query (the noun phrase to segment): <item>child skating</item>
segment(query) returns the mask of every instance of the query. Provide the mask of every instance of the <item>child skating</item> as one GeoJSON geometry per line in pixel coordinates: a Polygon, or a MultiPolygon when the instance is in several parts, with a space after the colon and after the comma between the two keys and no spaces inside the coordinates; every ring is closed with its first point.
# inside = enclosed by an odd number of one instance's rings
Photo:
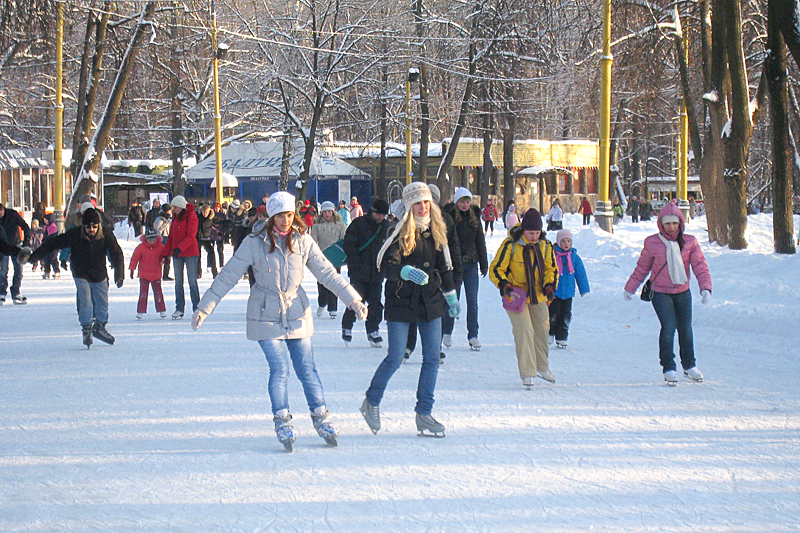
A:
{"type": "Polygon", "coordinates": [[[549,343],[551,344],[555,341],[556,346],[563,349],[567,348],[569,328],[572,316],[572,302],[575,295],[576,283],[582,297],[590,292],[590,287],[583,263],[577,252],[572,246],[572,233],[567,229],[562,229],[557,232],[554,250],[559,277],[554,299],[550,302],[549,311],[550,326],[549,335],[549,343]]]}
{"type": "Polygon", "coordinates": [[[166,317],[166,309],[161,284],[162,273],[161,258],[164,247],[161,236],[152,228],[148,227],[140,238],[141,242],[133,252],[129,267],[131,279],[134,279],[137,266],[140,282],[140,292],[137,307],[137,319],[141,320],[147,311],[149,289],[152,285],[156,311],[160,314],[162,319],[166,317]]]}

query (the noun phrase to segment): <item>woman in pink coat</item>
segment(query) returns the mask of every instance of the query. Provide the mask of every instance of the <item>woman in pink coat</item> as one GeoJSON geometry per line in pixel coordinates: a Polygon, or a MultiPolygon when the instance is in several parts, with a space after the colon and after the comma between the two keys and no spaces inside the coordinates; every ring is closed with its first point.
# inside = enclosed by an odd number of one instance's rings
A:
{"type": "Polygon", "coordinates": [[[654,293],[652,303],[661,325],[659,340],[659,353],[665,381],[670,385],[676,385],[678,380],[674,355],[674,337],[677,329],[680,351],[680,357],[685,376],[694,381],[702,382],[703,376],[696,366],[693,342],[691,293],[689,284],[690,266],[696,277],[701,290],[702,303],[707,304],[711,299],[712,282],[707,263],[696,238],[684,233],[685,225],[684,216],[675,203],[670,202],[659,212],[658,223],[659,233],[646,238],[636,267],[625,286],[624,298],[629,301],[649,273],[654,293]]]}

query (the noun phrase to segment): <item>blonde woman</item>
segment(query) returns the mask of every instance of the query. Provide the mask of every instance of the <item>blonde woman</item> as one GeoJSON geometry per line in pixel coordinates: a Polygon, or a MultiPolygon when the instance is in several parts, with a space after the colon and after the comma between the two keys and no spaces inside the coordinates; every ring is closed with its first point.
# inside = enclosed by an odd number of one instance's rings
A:
{"type": "Polygon", "coordinates": [[[410,324],[416,324],[421,337],[423,360],[417,389],[416,426],[421,435],[444,437],[445,427],[433,418],[434,391],[438,374],[442,316],[446,313],[456,318],[460,311],[454,285],[452,265],[447,244],[446,227],[437,205],[433,203],[430,189],[423,182],[408,184],[403,191],[404,214],[378,253],[377,264],[386,277],[385,296],[385,313],[388,335],[388,353],[375,372],[360,411],[374,434],[380,429],[379,405],[389,381],[402,363],[410,324]]]}
{"type": "Polygon", "coordinates": [[[291,451],[295,436],[291,421],[287,386],[291,362],[295,373],[302,384],[314,427],[319,435],[330,445],[336,446],[338,432],[329,420],[321,382],[315,366],[311,341],[313,322],[311,307],[302,285],[304,274],[306,268],[327,288],[354,310],[359,318],[364,319],[367,311],[357,292],[339,275],[311,237],[306,233],[304,224],[294,214],[294,197],[285,191],[272,194],[265,207],[268,219],[256,221],[251,234],[246,238],[203,296],[193,317],[192,326],[196,331],[224,296],[235,286],[249,266],[253,268],[253,283],[247,305],[247,338],[258,342],[267,359],[270,368],[269,389],[276,435],[287,450],[291,451]]]}

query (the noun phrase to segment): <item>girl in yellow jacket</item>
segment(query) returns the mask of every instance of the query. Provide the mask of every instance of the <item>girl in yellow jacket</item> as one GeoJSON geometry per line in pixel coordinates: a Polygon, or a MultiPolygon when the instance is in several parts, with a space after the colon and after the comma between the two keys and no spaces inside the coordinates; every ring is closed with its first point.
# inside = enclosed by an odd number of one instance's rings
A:
{"type": "Polygon", "coordinates": [[[520,375],[526,388],[533,386],[536,375],[550,382],[555,382],[555,376],[549,369],[548,357],[549,313],[547,304],[554,296],[558,275],[552,244],[543,237],[541,214],[535,209],[528,209],[520,224],[511,228],[507,237],[497,252],[489,270],[491,280],[500,290],[505,308],[509,317],[515,342],[520,375]]]}

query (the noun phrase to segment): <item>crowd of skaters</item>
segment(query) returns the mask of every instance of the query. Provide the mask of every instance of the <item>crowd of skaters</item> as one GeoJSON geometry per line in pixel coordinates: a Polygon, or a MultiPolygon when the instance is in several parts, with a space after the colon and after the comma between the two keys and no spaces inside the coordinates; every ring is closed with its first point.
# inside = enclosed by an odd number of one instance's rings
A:
{"type": "MultiPolygon", "coordinates": [[[[497,287],[513,333],[520,377],[525,388],[533,387],[535,377],[553,383],[557,376],[549,367],[549,346],[566,348],[576,285],[582,297],[590,293],[587,271],[572,244],[572,233],[562,227],[563,212],[556,200],[546,216],[531,208],[520,217],[512,200],[500,215],[491,199],[482,207],[472,204],[473,196],[467,188],[456,188],[452,200],[441,207],[438,187],[412,182],[394,205],[377,198],[366,212],[357,200],[318,203],[312,198],[299,203],[285,191],[264,197],[255,208],[250,201],[194,205],[179,195],[163,205],[155,201],[148,212],[137,200],[131,207],[129,222],[140,239],[127,268],[140,284],[137,319],[146,313],[151,289],[159,316],[167,317],[161,281],[168,279],[171,263],[175,282],[175,321],[185,317],[185,285],[189,286],[193,328],[198,329],[222,297],[244,277],[250,282],[250,299],[262,303],[247,310],[247,336],[261,345],[270,366],[270,393],[277,437],[289,449],[294,439],[286,391],[289,360],[303,385],[314,426],[327,443],[335,445],[337,435],[324,402],[322,386],[313,361],[311,312],[301,286],[305,267],[317,278],[319,291],[316,315],[337,319],[339,299],[346,305],[341,324],[344,343],[351,343],[356,319],[364,320],[366,337],[371,347],[382,348],[381,321],[387,320],[388,353],[376,370],[360,409],[373,433],[381,429],[379,405],[392,376],[413,351],[419,334],[423,361],[417,390],[416,423],[421,435],[444,436],[445,427],[431,415],[438,367],[444,360],[443,347],[452,347],[454,319],[461,316],[460,295],[465,291],[468,346],[480,351],[478,305],[479,277],[487,277],[497,287]],[[489,265],[485,236],[496,220],[503,220],[509,232],[489,265]],[[215,280],[202,298],[196,281],[202,275],[201,250],[206,250],[207,267],[215,280]],[[232,260],[225,262],[225,245],[233,246],[232,260]],[[341,267],[347,263],[349,279],[341,277],[341,267]],[[551,242],[542,225],[557,234],[551,242]],[[287,280],[276,273],[289,270],[287,280]]],[[[15,268],[28,262],[58,268],[57,251],[68,249],[84,345],[91,346],[94,337],[113,345],[114,337],[107,331],[109,275],[106,268],[110,260],[115,286],[123,287],[126,266],[109,220],[91,197],[83,197],[66,233],[55,235],[47,216],[35,216],[30,229],[16,212],[0,207],[0,255],[15,266],[12,294],[15,303],[24,303],[15,268]]],[[[626,301],[649,274],[654,289],[653,306],[662,325],[658,351],[666,382],[677,383],[672,343],[677,330],[683,369],[689,380],[702,381],[694,359],[688,278],[691,267],[700,282],[703,304],[710,299],[712,281],[697,241],[684,233],[685,219],[673,202],[659,212],[658,234],[648,237],[636,268],[625,287],[626,301]]]]}

